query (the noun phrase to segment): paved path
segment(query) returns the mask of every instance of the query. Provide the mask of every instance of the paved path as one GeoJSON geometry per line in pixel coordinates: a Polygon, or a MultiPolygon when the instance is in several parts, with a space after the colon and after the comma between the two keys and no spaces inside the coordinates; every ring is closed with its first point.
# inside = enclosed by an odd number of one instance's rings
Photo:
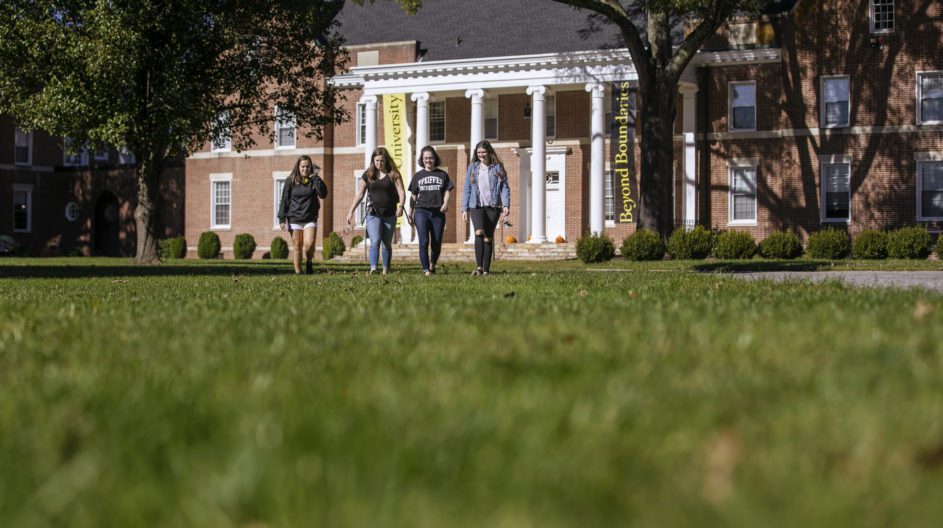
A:
{"type": "Polygon", "coordinates": [[[749,272],[731,273],[730,276],[748,280],[760,280],[767,279],[777,281],[806,280],[817,282],[832,280],[839,280],[855,286],[877,286],[905,288],[923,288],[943,292],[943,271],[831,271],[809,272],[787,272],[749,272]]]}

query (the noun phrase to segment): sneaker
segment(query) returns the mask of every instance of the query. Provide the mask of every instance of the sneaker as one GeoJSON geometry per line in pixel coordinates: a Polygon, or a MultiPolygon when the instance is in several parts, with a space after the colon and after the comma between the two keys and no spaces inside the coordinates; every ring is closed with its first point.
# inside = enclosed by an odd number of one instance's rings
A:
{"type": "Polygon", "coordinates": [[[430,276],[432,275],[432,271],[430,270],[426,270],[422,273],[426,276],[430,276]]]}
{"type": "Polygon", "coordinates": [[[313,264],[311,261],[307,261],[305,269],[305,274],[309,275],[314,273],[313,264]]]}
{"type": "Polygon", "coordinates": [[[382,273],[382,275],[386,275],[388,274],[388,270],[387,268],[383,268],[382,273]]]}
{"type": "Polygon", "coordinates": [[[372,275],[377,274],[378,271],[377,268],[371,268],[369,272],[369,275],[372,275]]]}
{"type": "Polygon", "coordinates": [[[489,274],[489,272],[487,271],[482,271],[481,275],[484,276],[490,275],[489,274]]]}
{"type": "Polygon", "coordinates": [[[483,273],[482,272],[481,268],[477,268],[470,274],[473,276],[479,276],[483,273]]]}

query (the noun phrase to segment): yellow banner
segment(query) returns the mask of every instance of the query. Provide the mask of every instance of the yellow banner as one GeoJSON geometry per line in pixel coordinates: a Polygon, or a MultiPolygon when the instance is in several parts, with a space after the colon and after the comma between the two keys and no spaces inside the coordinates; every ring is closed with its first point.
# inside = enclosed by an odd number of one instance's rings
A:
{"type": "Polygon", "coordinates": [[[384,114],[384,143],[392,158],[400,175],[404,178],[404,185],[408,185],[407,177],[409,172],[410,164],[408,149],[407,126],[407,107],[405,94],[384,94],[382,103],[384,114]]]}

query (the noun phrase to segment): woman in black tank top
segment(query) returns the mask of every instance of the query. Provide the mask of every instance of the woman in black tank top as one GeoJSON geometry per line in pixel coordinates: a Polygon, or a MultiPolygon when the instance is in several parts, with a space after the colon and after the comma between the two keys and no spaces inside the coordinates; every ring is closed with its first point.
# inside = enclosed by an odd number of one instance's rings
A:
{"type": "Polygon", "coordinates": [[[377,272],[381,242],[383,249],[383,275],[388,272],[392,255],[391,245],[396,225],[396,219],[404,213],[401,197],[405,195],[401,178],[387,150],[380,146],[371,154],[372,164],[361,177],[357,194],[347,216],[347,223],[352,224],[355,211],[366,194],[368,201],[366,217],[364,222],[370,244],[369,257],[371,273],[377,272]]]}

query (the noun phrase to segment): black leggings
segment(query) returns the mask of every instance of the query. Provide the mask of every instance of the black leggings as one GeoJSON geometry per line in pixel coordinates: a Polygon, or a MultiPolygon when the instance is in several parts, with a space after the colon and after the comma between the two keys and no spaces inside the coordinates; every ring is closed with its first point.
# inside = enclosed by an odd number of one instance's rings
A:
{"type": "Polygon", "coordinates": [[[476,265],[484,271],[489,273],[493,250],[493,239],[495,230],[501,214],[501,209],[494,207],[469,208],[468,213],[470,218],[475,232],[475,247],[476,265]],[[481,235],[479,231],[483,232],[481,235]]]}

